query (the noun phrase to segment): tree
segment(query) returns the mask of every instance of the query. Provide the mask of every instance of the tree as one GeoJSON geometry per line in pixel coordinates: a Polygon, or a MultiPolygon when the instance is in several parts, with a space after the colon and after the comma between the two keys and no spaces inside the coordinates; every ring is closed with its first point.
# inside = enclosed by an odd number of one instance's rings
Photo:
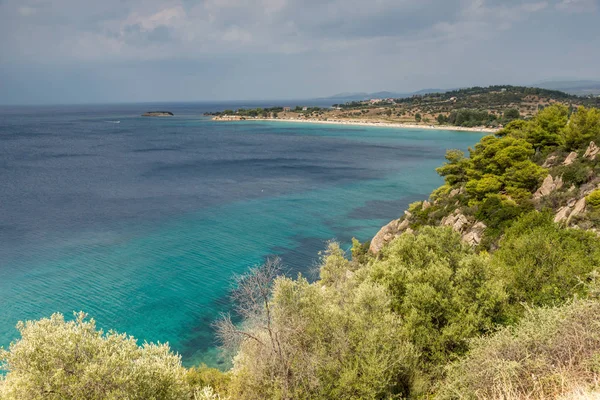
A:
{"type": "Polygon", "coordinates": [[[390,394],[406,394],[412,382],[412,377],[416,370],[416,355],[411,345],[400,337],[400,318],[389,310],[390,299],[384,287],[352,274],[350,262],[345,259],[339,245],[331,243],[322,260],[322,280],[312,284],[302,277],[295,280],[281,277],[274,280],[268,302],[264,304],[264,281],[272,275],[261,271],[262,266],[249,274],[254,277],[243,281],[243,286],[250,284],[253,288],[245,287],[242,292],[250,295],[253,300],[244,309],[258,310],[250,312],[242,311],[251,318],[242,322],[239,328],[226,328],[226,338],[232,331],[243,329],[244,333],[238,336],[241,340],[232,373],[231,390],[234,398],[260,399],[264,398],[285,399],[337,398],[342,399],[369,398],[388,398],[390,394]],[[260,308],[259,317],[257,324],[256,313],[260,308]]]}
{"type": "Polygon", "coordinates": [[[532,145],[525,140],[511,136],[497,137],[491,135],[485,137],[476,145],[474,149],[470,149],[471,154],[466,171],[468,180],[467,185],[467,192],[476,199],[481,200],[490,193],[498,193],[505,190],[515,192],[515,189],[527,189],[526,191],[518,191],[520,197],[530,197],[532,193],[527,191],[533,191],[546,174],[547,170],[535,164],[531,159],[535,153],[532,145]]]}
{"type": "Polygon", "coordinates": [[[514,108],[510,108],[512,109],[507,109],[503,114],[504,119],[508,122],[512,121],[513,120],[519,119],[521,115],[520,114],[519,110],[514,108]]]}
{"type": "Polygon", "coordinates": [[[441,125],[446,124],[448,120],[447,117],[442,114],[439,114],[437,118],[438,123],[441,125]]]}
{"type": "Polygon", "coordinates": [[[469,161],[460,150],[453,149],[447,151],[445,157],[447,161],[444,165],[436,169],[436,171],[440,176],[444,177],[446,181],[450,186],[466,181],[467,168],[469,161]]]}
{"type": "Polygon", "coordinates": [[[595,108],[588,109],[582,106],[580,106],[571,116],[565,132],[565,142],[567,149],[574,150],[588,145],[590,141],[598,141],[600,138],[600,110],[595,108]]]}
{"type": "Polygon", "coordinates": [[[536,149],[561,146],[565,143],[565,130],[568,120],[569,109],[566,106],[557,104],[545,108],[538,113],[532,122],[528,127],[526,138],[536,149]]]}
{"type": "Polygon", "coordinates": [[[4,381],[0,381],[0,398],[8,400],[32,399],[88,399],[92,400],[117,399],[175,399],[188,400],[193,392],[186,382],[186,370],[181,365],[180,356],[173,354],[167,345],[144,344],[140,348],[133,337],[111,331],[107,333],[96,329],[95,321],[81,312],[76,314],[74,321],[65,321],[63,315],[56,314],[38,321],[19,322],[17,326],[22,338],[11,344],[9,351],[0,351],[0,359],[3,369],[8,372],[4,381]]]}
{"type": "Polygon", "coordinates": [[[416,113],[415,116],[416,123],[417,122],[421,122],[422,118],[422,117],[420,113],[416,113]]]}

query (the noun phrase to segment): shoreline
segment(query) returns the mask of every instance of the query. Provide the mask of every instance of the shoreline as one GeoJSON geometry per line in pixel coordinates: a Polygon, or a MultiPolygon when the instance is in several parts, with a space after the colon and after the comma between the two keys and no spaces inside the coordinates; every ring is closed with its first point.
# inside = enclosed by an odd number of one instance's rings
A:
{"type": "Polygon", "coordinates": [[[402,123],[356,120],[323,120],[307,119],[287,118],[283,119],[263,118],[248,118],[244,119],[232,118],[213,117],[212,120],[215,121],[236,122],[241,121],[264,121],[306,123],[320,124],[343,125],[360,126],[381,127],[405,129],[420,129],[439,130],[456,131],[497,133],[501,128],[470,127],[451,126],[429,125],[423,125],[407,123],[402,123]]]}

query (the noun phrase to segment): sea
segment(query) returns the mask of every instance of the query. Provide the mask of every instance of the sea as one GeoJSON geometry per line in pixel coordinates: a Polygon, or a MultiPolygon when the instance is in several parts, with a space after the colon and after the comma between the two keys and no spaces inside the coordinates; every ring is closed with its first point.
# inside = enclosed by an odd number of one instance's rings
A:
{"type": "Polygon", "coordinates": [[[213,326],[215,320],[232,309],[229,295],[235,277],[271,257],[280,256],[289,276],[303,275],[315,280],[320,252],[334,239],[348,250],[353,236],[362,242],[370,240],[385,223],[400,217],[411,202],[424,199],[443,182],[434,169],[443,163],[446,149],[466,149],[481,139],[482,133],[266,121],[216,122],[202,113],[229,108],[271,106],[277,103],[193,103],[56,106],[0,106],[0,346],[6,347],[19,337],[16,322],[47,317],[58,311],[71,319],[74,311],[85,311],[102,329],[128,333],[143,341],[167,343],[182,356],[185,366],[205,364],[222,368],[227,363],[218,352],[213,326]],[[173,112],[175,117],[159,118],[140,117],[143,111],[164,110],[173,112]]]}

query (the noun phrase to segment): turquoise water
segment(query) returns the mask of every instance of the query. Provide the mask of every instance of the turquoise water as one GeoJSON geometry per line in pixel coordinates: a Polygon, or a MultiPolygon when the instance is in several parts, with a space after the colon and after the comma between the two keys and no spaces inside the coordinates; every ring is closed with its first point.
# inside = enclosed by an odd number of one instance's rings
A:
{"type": "Polygon", "coordinates": [[[167,342],[182,355],[187,365],[203,362],[219,365],[211,324],[220,313],[229,310],[228,293],[232,277],[272,255],[281,256],[290,276],[301,272],[311,277],[319,252],[328,240],[337,239],[347,248],[352,237],[368,241],[384,223],[399,216],[410,202],[424,198],[442,182],[433,169],[442,163],[445,148],[466,148],[482,138],[479,133],[263,122],[218,123],[199,117],[199,113],[179,110],[173,120],[143,120],[127,107],[103,110],[63,110],[63,114],[5,110],[0,115],[0,142],[4,150],[1,182],[6,189],[0,197],[6,212],[0,221],[0,238],[4,244],[0,254],[0,345],[6,345],[17,336],[13,326],[18,320],[40,318],[56,311],[67,313],[82,309],[95,318],[101,326],[126,332],[141,340],[167,342]],[[117,128],[103,121],[120,120],[117,128]]]}

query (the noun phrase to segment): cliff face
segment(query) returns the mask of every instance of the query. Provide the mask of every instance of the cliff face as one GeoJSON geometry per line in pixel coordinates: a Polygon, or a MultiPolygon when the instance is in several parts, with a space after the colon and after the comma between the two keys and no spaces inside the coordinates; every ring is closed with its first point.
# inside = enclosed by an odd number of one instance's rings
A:
{"type": "MultiPolygon", "coordinates": [[[[550,210],[554,215],[554,222],[573,229],[587,229],[600,234],[597,208],[589,205],[587,199],[589,195],[600,188],[600,178],[597,157],[600,149],[592,140],[585,150],[571,152],[566,155],[555,152],[547,156],[541,165],[548,173],[539,185],[519,206],[525,209],[550,210]]],[[[485,238],[497,234],[498,224],[507,222],[495,219],[495,223],[490,223],[493,218],[483,221],[478,219],[489,215],[481,211],[486,207],[485,201],[473,206],[474,199],[466,190],[466,184],[462,183],[450,188],[446,187],[442,194],[438,193],[443,187],[433,193],[430,200],[412,204],[403,217],[392,221],[383,227],[372,239],[370,245],[370,253],[377,254],[392,240],[405,233],[411,233],[421,226],[430,225],[448,226],[461,235],[464,241],[473,246],[481,245],[485,238]]],[[[504,191],[497,194],[505,204],[498,203],[497,207],[491,207],[491,213],[503,213],[507,203],[514,207],[512,200],[504,191]]],[[[516,218],[519,214],[511,215],[506,218],[516,218]]],[[[495,246],[488,241],[487,246],[495,246]]]]}

